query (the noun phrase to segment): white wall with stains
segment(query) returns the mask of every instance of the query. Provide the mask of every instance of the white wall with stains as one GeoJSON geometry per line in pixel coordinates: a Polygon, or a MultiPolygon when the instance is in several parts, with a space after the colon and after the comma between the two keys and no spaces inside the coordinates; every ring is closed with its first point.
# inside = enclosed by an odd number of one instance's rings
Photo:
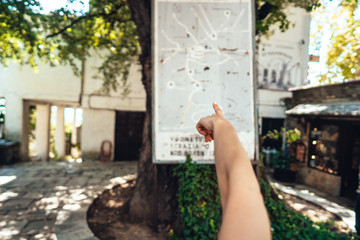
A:
{"type": "Polygon", "coordinates": [[[263,37],[259,46],[257,60],[258,64],[257,66],[258,80],[257,84],[259,89],[258,96],[259,118],[285,118],[284,109],[281,105],[282,98],[288,98],[292,96],[288,89],[305,85],[307,80],[308,64],[308,52],[310,24],[310,14],[304,10],[299,8],[288,8],[288,18],[291,24],[289,28],[286,32],[282,32],[274,26],[272,29],[273,33],[269,38],[263,37]]]}
{"type": "MultiPolygon", "coordinates": [[[[92,78],[97,72],[96,66],[100,64],[100,56],[94,52],[92,57],[86,61],[85,67],[84,90],[80,104],[81,86],[81,79],[74,74],[70,66],[59,66],[53,67],[43,64],[39,64],[39,70],[35,72],[30,66],[21,66],[16,63],[10,63],[8,67],[0,67],[0,97],[5,97],[7,109],[5,123],[5,135],[7,139],[22,142],[21,153],[22,157],[27,157],[27,143],[28,115],[27,113],[29,105],[45,104],[49,104],[57,106],[74,107],[82,108],[84,112],[83,116],[82,135],[81,142],[84,150],[89,151],[100,151],[101,139],[110,139],[114,145],[115,111],[145,111],[145,92],[141,82],[141,77],[140,68],[138,63],[131,67],[128,82],[129,82],[130,94],[124,98],[119,92],[111,91],[106,95],[102,90],[102,80],[92,78]]],[[[82,66],[79,62],[77,66],[82,66]]]]}

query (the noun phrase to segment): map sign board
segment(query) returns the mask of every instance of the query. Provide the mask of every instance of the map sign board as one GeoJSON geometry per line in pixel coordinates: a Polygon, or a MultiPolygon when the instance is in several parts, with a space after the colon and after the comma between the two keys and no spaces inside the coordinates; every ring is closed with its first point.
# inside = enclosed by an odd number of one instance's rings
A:
{"type": "Polygon", "coordinates": [[[153,96],[153,163],[175,163],[185,161],[186,155],[190,154],[194,161],[208,163],[214,161],[214,148],[213,143],[205,143],[204,138],[197,133],[195,126],[200,117],[213,114],[212,103],[216,102],[221,106],[225,116],[234,126],[250,158],[254,160],[256,138],[254,100],[254,76],[253,72],[254,64],[254,38],[252,6],[252,0],[208,0],[188,1],[154,0],[153,23],[153,67],[154,73],[153,96]]]}

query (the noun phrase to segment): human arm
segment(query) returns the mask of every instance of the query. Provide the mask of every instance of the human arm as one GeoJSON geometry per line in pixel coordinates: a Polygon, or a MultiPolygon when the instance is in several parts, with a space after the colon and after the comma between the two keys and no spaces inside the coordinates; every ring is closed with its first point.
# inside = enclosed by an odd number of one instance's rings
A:
{"type": "Polygon", "coordinates": [[[215,152],[215,162],[220,192],[221,203],[223,209],[222,222],[219,237],[220,240],[234,239],[257,239],[262,240],[271,239],[270,224],[259,186],[250,161],[245,150],[242,145],[232,124],[224,118],[221,110],[218,105],[213,104],[215,114],[201,119],[197,125],[197,128],[200,134],[204,135],[207,142],[214,140],[215,152]]]}

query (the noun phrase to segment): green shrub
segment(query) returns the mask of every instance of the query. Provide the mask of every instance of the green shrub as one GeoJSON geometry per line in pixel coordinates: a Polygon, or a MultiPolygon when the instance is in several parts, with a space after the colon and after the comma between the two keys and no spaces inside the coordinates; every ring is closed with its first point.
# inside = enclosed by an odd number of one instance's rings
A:
{"type": "Polygon", "coordinates": [[[186,162],[180,165],[175,168],[174,175],[178,177],[179,183],[178,201],[183,232],[181,236],[177,236],[183,239],[217,239],[217,235],[221,219],[221,210],[220,197],[218,189],[216,174],[214,165],[197,164],[191,161],[191,159],[188,155],[186,162]]]}
{"type": "MultiPolygon", "coordinates": [[[[174,239],[216,239],[221,222],[221,206],[216,174],[214,165],[197,164],[191,160],[188,156],[186,162],[176,167],[173,174],[178,177],[179,181],[178,203],[180,215],[182,223],[182,233],[177,237],[172,233],[170,237],[174,239]]],[[[325,222],[315,223],[308,218],[288,208],[285,204],[283,200],[271,196],[271,186],[264,180],[260,178],[260,184],[265,203],[271,222],[273,240],[331,240],[360,239],[353,234],[345,235],[341,235],[331,231],[332,223],[325,222]]]]}
{"type": "Polygon", "coordinates": [[[278,151],[278,152],[273,153],[272,157],[270,161],[271,164],[274,168],[279,169],[290,170],[291,168],[291,164],[295,164],[297,163],[296,159],[292,156],[283,152],[278,151]]]}

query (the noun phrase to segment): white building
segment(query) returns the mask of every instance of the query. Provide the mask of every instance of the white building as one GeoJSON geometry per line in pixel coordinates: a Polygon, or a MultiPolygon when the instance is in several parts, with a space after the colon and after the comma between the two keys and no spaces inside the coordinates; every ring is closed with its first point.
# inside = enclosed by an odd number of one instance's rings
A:
{"type": "Polygon", "coordinates": [[[295,24],[294,26],[290,25],[290,29],[285,32],[281,32],[277,27],[273,26],[274,33],[269,39],[263,38],[258,50],[258,103],[259,122],[262,128],[260,133],[265,133],[270,130],[276,129],[283,125],[285,117],[283,102],[283,98],[289,98],[293,95],[287,89],[302,86],[306,83],[309,57],[308,54],[309,39],[310,21],[310,14],[304,10],[299,8],[289,8],[287,16],[291,23],[295,24]]]}
{"type": "Polygon", "coordinates": [[[64,107],[83,108],[83,121],[80,140],[83,152],[99,152],[102,142],[107,140],[112,143],[112,157],[122,150],[130,148],[127,142],[131,142],[139,148],[141,144],[141,139],[134,142],[133,137],[122,133],[126,131],[133,131],[133,135],[139,136],[138,130],[133,127],[125,126],[128,122],[141,121],[142,114],[145,110],[145,92],[141,80],[140,66],[131,67],[129,80],[131,93],[124,99],[120,93],[111,92],[108,96],[102,92],[102,80],[92,78],[97,70],[95,66],[99,66],[99,58],[95,53],[84,65],[85,71],[83,84],[80,78],[75,76],[70,66],[63,66],[51,67],[44,65],[39,65],[39,72],[35,73],[31,67],[12,64],[7,68],[2,67],[0,71],[1,86],[0,91],[0,97],[6,98],[5,133],[6,139],[21,142],[21,157],[25,159],[28,155],[29,111],[29,106],[36,106],[36,153],[43,160],[47,160],[49,156],[50,118],[50,106],[57,106],[55,141],[55,148],[59,156],[64,156],[65,150],[64,107]],[[120,120],[121,124],[117,124],[120,120]]]}
{"type": "MultiPolygon", "coordinates": [[[[63,156],[65,152],[64,107],[83,108],[83,122],[81,132],[81,147],[84,154],[99,152],[103,141],[110,141],[112,145],[112,159],[131,159],[139,152],[145,107],[145,93],[141,80],[140,65],[133,66],[129,74],[130,94],[124,98],[118,93],[112,92],[108,95],[102,93],[102,80],[93,78],[101,61],[98,55],[94,55],[84,63],[85,73],[82,80],[74,75],[70,66],[64,66],[50,67],[46,65],[40,65],[38,74],[31,67],[12,64],[8,68],[0,67],[0,97],[6,98],[5,135],[7,139],[21,142],[21,158],[26,159],[29,155],[28,137],[29,129],[29,106],[36,106],[37,115],[36,142],[36,153],[44,161],[49,160],[50,116],[50,106],[57,106],[57,116],[55,138],[55,149],[59,156],[63,156]]],[[[283,124],[285,116],[281,100],[292,95],[287,89],[303,85],[307,75],[309,31],[310,15],[301,9],[291,8],[289,12],[289,20],[296,24],[283,34],[277,29],[270,39],[263,39],[258,51],[258,106],[260,123],[266,131],[283,124]]]]}

